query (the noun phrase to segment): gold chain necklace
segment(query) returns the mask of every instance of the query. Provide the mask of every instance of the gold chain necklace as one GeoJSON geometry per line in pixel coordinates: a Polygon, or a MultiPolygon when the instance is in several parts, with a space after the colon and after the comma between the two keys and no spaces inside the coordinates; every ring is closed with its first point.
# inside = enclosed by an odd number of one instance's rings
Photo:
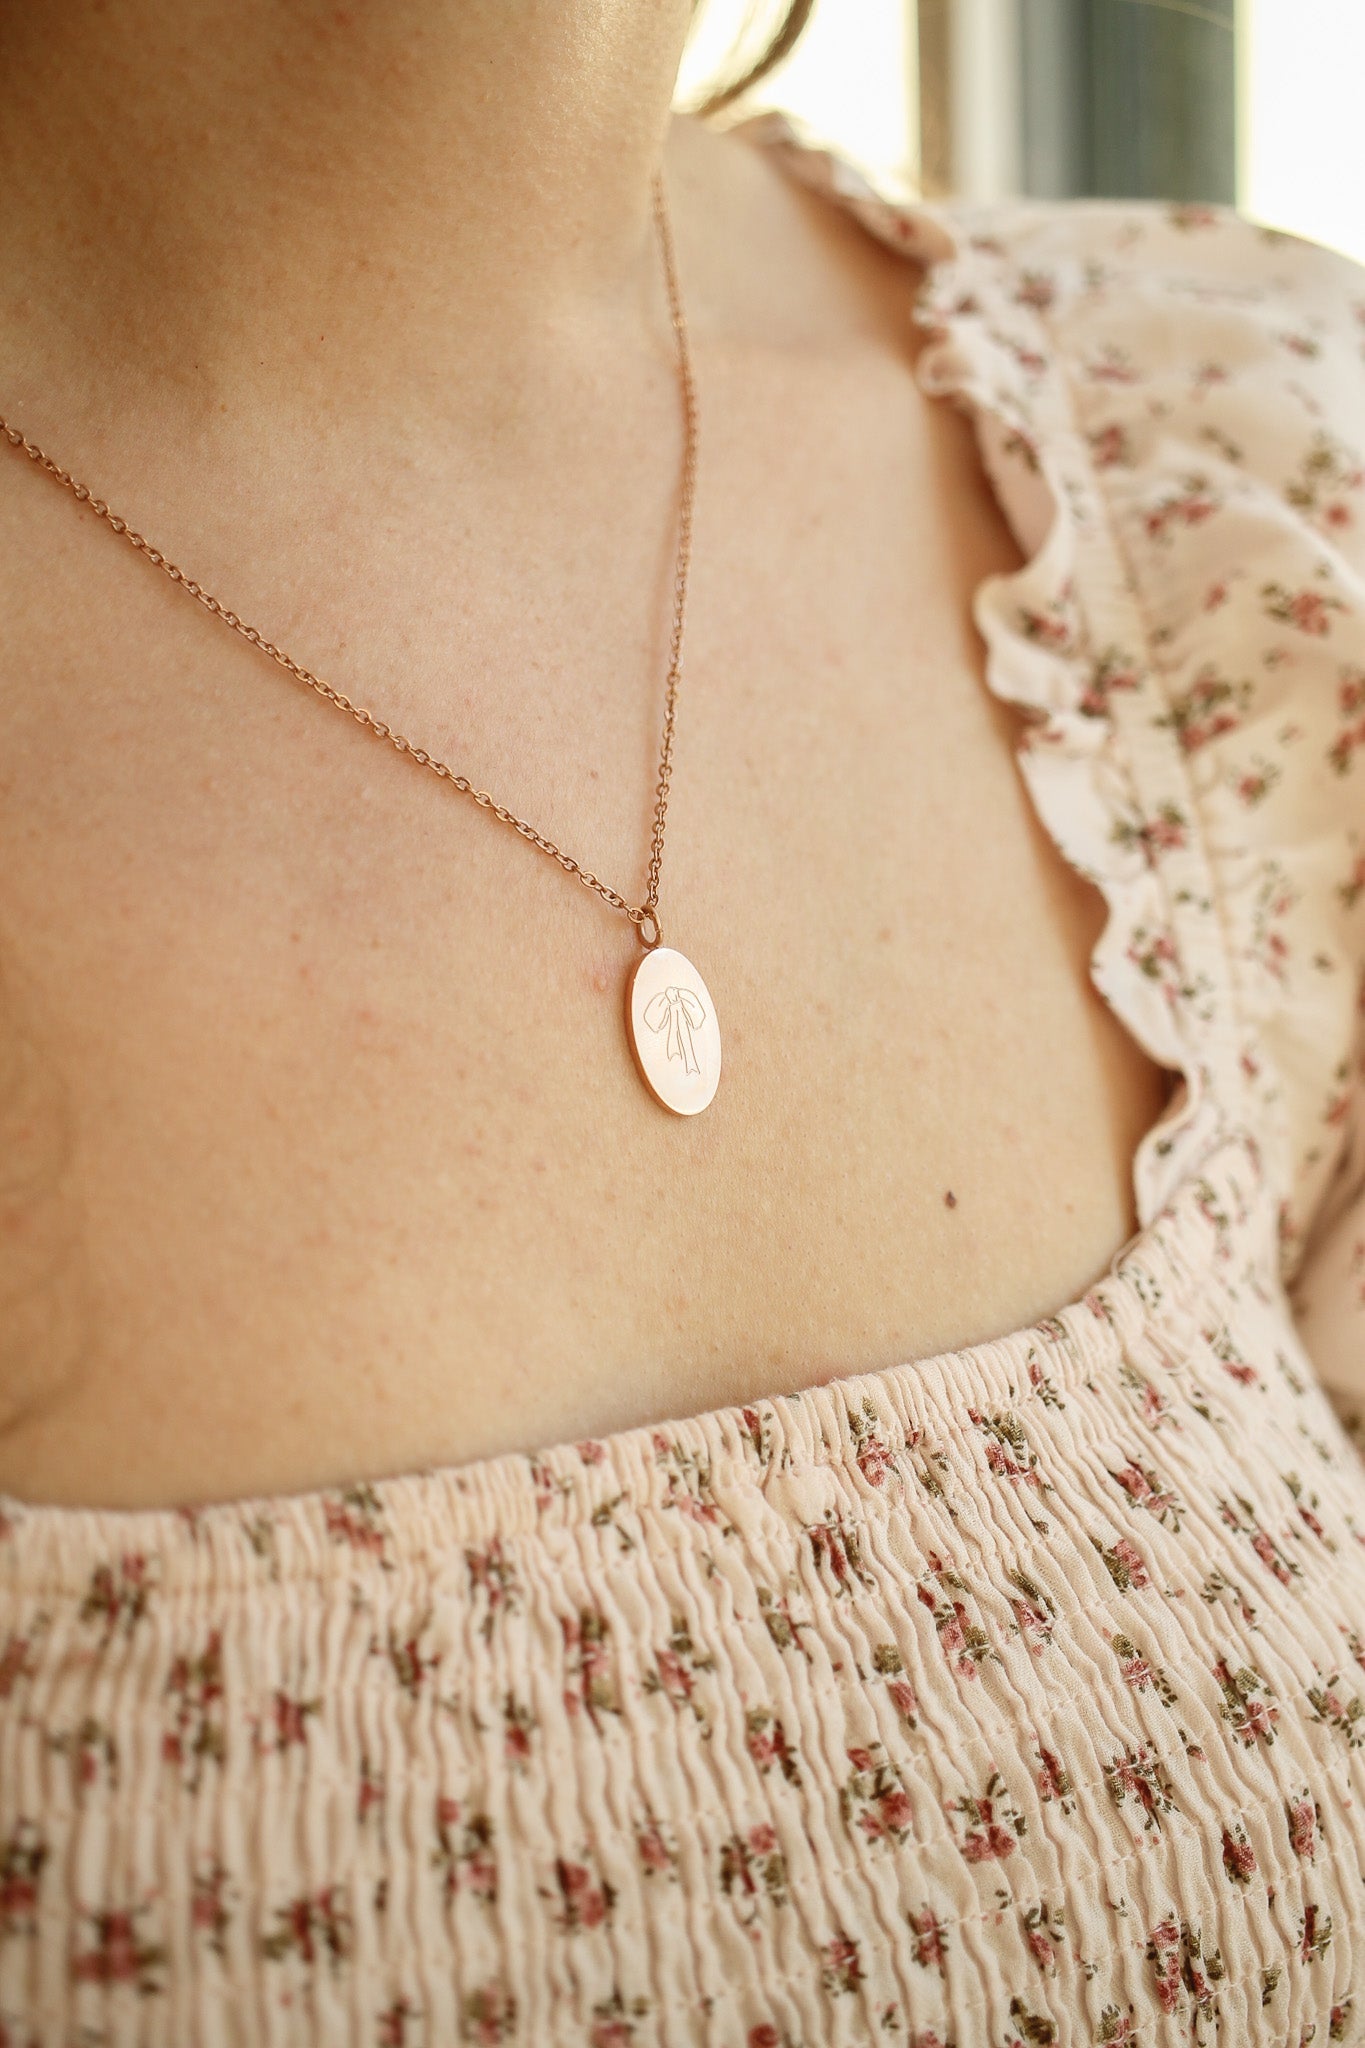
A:
{"type": "Polygon", "coordinates": [[[423,748],[415,746],[389,724],[307,669],[220,603],[0,414],[0,432],[19,450],[213,614],[308,688],[507,824],[632,921],[645,950],[628,977],[625,992],[626,1035],[640,1075],[656,1102],[680,1115],[692,1115],[707,1107],[716,1093],[722,1060],[715,1007],[700,974],[681,952],[663,945],[657,908],[690,560],[692,511],[696,471],[697,409],[687,329],[677,278],[672,234],[661,173],[653,179],[655,217],[661,243],[684,402],[685,442],[674,609],[666,708],[646,897],[635,907],[533,827],[423,748]]]}

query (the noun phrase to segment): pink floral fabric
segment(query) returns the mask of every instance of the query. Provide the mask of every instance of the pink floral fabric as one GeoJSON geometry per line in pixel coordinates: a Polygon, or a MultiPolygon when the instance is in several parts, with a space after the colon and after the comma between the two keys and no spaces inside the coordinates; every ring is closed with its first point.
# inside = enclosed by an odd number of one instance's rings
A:
{"type": "Polygon", "coordinates": [[[820,2048],[885,2041],[911,2048],[1365,2042],[1365,1460],[1365,1010],[1365,271],[1217,208],[1128,203],[919,204],[776,114],[745,124],[788,167],[922,264],[923,389],[964,407],[1027,564],[977,592],[991,690],[1028,710],[1019,763],[1045,827],[1110,906],[1093,978],[1134,1037],[1183,1082],[1133,1164],[1140,1228],[1087,1296],[998,1341],[593,1441],[301,1495],[135,1514],[0,1503],[0,2039],[12,2046],[526,2043],[526,2048],[820,2048]]]}

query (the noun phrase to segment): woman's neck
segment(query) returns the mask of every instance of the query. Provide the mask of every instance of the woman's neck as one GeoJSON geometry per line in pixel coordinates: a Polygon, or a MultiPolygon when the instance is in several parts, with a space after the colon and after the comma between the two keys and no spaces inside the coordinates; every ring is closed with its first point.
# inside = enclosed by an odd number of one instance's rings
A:
{"type": "Polygon", "coordinates": [[[460,391],[471,412],[516,369],[532,380],[540,364],[591,359],[606,332],[633,336],[636,353],[668,336],[650,199],[653,170],[688,156],[690,123],[669,117],[689,16],[686,0],[388,0],[383,7],[341,7],[312,0],[35,0],[0,12],[0,243],[0,332],[25,332],[42,367],[98,362],[103,389],[135,404],[149,374],[182,379],[204,410],[296,402],[421,406],[425,379],[460,391]]]}

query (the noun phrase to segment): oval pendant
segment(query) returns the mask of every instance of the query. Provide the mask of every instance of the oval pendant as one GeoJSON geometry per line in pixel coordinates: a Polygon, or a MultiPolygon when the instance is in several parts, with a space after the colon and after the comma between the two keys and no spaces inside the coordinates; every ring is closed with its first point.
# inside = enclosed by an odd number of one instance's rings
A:
{"type": "Polygon", "coordinates": [[[660,944],[645,953],[631,974],[626,993],[627,1034],[638,1068],[646,1086],[661,1105],[681,1115],[693,1115],[706,1108],[715,1096],[721,1069],[721,1045],[714,1005],[701,975],[683,954],[660,944]]]}

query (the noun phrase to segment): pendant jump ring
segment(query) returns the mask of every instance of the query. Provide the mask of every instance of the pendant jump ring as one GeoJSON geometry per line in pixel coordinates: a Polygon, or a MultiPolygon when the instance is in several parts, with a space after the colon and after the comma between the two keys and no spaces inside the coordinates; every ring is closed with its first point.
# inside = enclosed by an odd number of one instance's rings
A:
{"type": "Polygon", "coordinates": [[[642,943],[649,951],[661,944],[661,931],[656,914],[645,910],[635,922],[642,943]],[[652,929],[652,936],[647,936],[644,928],[647,922],[652,929]]]}

